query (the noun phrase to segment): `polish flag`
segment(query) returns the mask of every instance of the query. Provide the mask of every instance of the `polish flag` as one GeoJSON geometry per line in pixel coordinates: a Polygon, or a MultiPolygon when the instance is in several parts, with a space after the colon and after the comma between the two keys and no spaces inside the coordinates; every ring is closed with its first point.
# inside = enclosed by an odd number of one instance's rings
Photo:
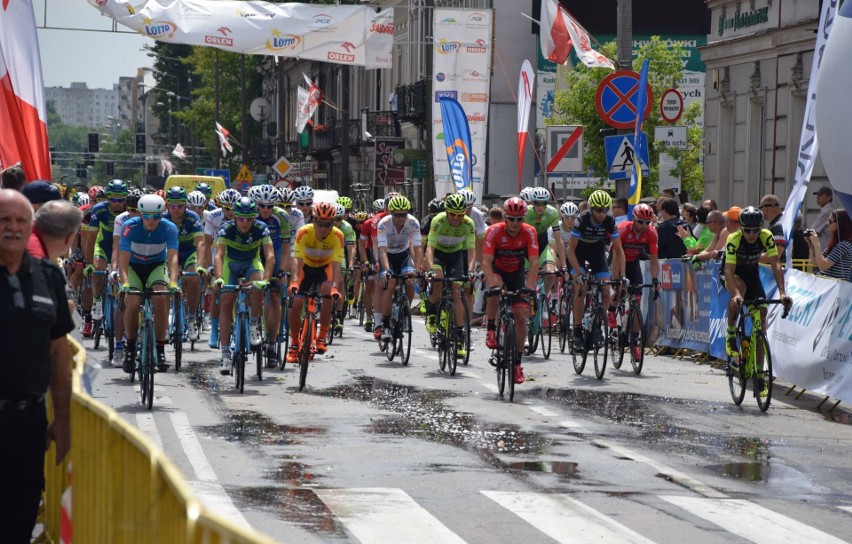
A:
{"type": "Polygon", "coordinates": [[[233,153],[233,148],[229,141],[230,133],[220,123],[216,122],[216,127],[215,131],[218,137],[220,142],[220,146],[223,156],[227,157],[227,152],[233,153]]]}
{"type": "Polygon", "coordinates": [[[555,0],[543,0],[541,10],[540,43],[543,54],[546,58],[558,64],[566,64],[572,48],[581,62],[589,67],[600,67],[615,70],[613,62],[597,51],[592,48],[590,34],[555,0]]]}
{"type": "Polygon", "coordinates": [[[0,168],[5,168],[20,162],[28,182],[37,179],[51,180],[51,166],[46,121],[46,104],[34,14],[31,0],[0,0],[0,128],[0,168]]]}

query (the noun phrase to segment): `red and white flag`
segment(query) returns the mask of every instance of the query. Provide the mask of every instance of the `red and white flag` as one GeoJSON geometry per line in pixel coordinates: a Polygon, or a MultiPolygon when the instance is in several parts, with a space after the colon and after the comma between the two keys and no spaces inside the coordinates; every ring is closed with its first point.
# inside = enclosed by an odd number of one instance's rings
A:
{"type": "Polygon", "coordinates": [[[219,139],[220,143],[220,148],[222,152],[224,157],[226,157],[228,152],[233,153],[233,148],[229,141],[230,134],[217,120],[215,131],[219,139]]]}
{"type": "Polygon", "coordinates": [[[540,43],[543,54],[548,59],[558,64],[565,64],[568,60],[572,46],[579,59],[587,66],[615,69],[613,62],[592,48],[590,34],[555,0],[544,0],[542,4],[541,13],[540,43]]]}
{"type": "Polygon", "coordinates": [[[520,72],[518,86],[518,109],[517,116],[518,124],[517,128],[518,136],[518,191],[522,186],[522,175],[525,150],[525,145],[528,135],[528,127],[534,87],[535,77],[531,64],[528,60],[524,60],[520,72]]]}
{"type": "Polygon", "coordinates": [[[163,177],[167,177],[173,173],[174,169],[173,164],[169,160],[164,157],[160,157],[161,167],[161,172],[163,177]]]}
{"type": "Polygon", "coordinates": [[[298,133],[302,133],[306,125],[317,109],[322,98],[322,93],[318,86],[317,87],[307,75],[303,73],[303,76],[308,86],[307,92],[300,87],[298,90],[297,111],[297,118],[296,125],[298,133]]]}
{"type": "Polygon", "coordinates": [[[172,155],[185,160],[187,157],[185,150],[180,143],[177,143],[177,144],[172,152],[172,155]]]}
{"type": "Polygon", "coordinates": [[[34,14],[31,0],[0,0],[0,168],[5,168],[20,162],[28,182],[37,179],[51,180],[51,166],[46,121],[46,104],[34,14]]]}

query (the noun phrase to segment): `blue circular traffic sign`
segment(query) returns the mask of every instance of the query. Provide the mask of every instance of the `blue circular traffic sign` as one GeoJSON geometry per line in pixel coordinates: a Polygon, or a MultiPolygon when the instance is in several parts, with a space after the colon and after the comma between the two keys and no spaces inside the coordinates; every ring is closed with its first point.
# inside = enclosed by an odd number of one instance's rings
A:
{"type": "MultiPolygon", "coordinates": [[[[622,70],[610,74],[604,78],[597,89],[596,98],[596,108],[602,119],[610,126],[620,129],[629,129],[634,127],[636,121],[639,83],[639,74],[632,71],[622,70]]],[[[646,88],[647,96],[643,118],[647,119],[651,111],[652,97],[651,85],[647,83],[646,88]]]]}

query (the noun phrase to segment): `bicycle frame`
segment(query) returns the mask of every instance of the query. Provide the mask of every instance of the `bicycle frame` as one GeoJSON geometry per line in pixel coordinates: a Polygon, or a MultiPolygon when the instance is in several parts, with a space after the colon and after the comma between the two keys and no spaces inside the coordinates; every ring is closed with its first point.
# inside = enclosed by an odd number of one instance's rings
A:
{"type": "Polygon", "coordinates": [[[231,336],[231,342],[233,347],[232,366],[232,373],[235,378],[235,385],[241,394],[244,390],[245,367],[251,348],[248,341],[249,334],[250,315],[248,297],[248,292],[254,288],[250,283],[240,285],[224,285],[219,293],[236,292],[237,296],[234,305],[234,321],[231,336]]]}

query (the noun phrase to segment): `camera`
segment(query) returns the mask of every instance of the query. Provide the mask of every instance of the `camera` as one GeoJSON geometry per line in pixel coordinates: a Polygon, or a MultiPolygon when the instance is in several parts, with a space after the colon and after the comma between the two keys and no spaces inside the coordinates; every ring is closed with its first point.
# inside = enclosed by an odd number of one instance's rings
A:
{"type": "Polygon", "coordinates": [[[816,235],[816,231],[812,229],[807,229],[803,231],[804,236],[807,237],[815,236],[816,235]]]}

